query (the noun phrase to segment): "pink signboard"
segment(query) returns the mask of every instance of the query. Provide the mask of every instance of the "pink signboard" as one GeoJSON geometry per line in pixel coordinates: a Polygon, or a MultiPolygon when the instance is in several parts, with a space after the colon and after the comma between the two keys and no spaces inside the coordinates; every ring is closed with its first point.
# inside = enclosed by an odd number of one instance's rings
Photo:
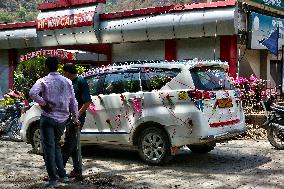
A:
{"type": "Polygon", "coordinates": [[[36,20],[36,29],[40,31],[47,30],[59,29],[76,27],[89,26],[93,25],[94,21],[93,18],[95,13],[93,12],[88,12],[84,13],[74,14],[69,15],[54,17],[45,18],[39,19],[36,20]]]}
{"type": "Polygon", "coordinates": [[[37,57],[42,56],[53,56],[58,57],[62,59],[75,60],[77,59],[77,55],[78,54],[69,52],[62,50],[53,49],[49,50],[42,50],[26,53],[28,54],[22,55],[20,56],[20,60],[21,62],[24,61],[37,57]]]}

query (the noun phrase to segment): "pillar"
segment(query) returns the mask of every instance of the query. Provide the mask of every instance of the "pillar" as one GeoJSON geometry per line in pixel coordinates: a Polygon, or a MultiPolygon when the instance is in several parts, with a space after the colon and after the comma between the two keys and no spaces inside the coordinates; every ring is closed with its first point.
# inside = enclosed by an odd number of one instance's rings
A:
{"type": "Polygon", "coordinates": [[[270,79],[270,64],[269,55],[267,50],[260,50],[260,77],[261,79],[268,80],[270,79]]]}
{"type": "Polygon", "coordinates": [[[170,40],[165,40],[165,60],[168,61],[174,61],[172,60],[176,61],[177,59],[177,43],[175,39],[168,39],[170,40]]]}
{"type": "Polygon", "coordinates": [[[235,35],[231,35],[233,36],[221,36],[220,39],[220,59],[223,61],[227,61],[229,65],[228,73],[230,77],[232,77],[236,78],[237,70],[237,36],[235,35]]]}
{"type": "Polygon", "coordinates": [[[13,89],[14,87],[14,79],[13,81],[14,76],[14,72],[16,68],[17,62],[18,53],[16,49],[9,49],[8,52],[8,58],[9,74],[8,73],[9,81],[9,89],[13,89]]]}

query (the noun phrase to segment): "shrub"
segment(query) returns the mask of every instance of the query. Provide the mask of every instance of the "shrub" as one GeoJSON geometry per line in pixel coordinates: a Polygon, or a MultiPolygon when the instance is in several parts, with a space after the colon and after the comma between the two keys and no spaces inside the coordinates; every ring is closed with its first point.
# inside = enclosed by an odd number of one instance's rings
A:
{"type": "MultiPolygon", "coordinates": [[[[38,79],[43,77],[47,75],[47,74],[44,63],[46,59],[46,57],[38,57],[36,58],[21,62],[14,73],[14,89],[24,94],[24,97],[29,100],[30,100],[29,96],[29,92],[31,88],[38,79]]],[[[82,74],[85,70],[85,68],[81,66],[76,66],[78,74],[82,74]]],[[[63,73],[63,64],[59,64],[58,73],[59,71],[62,75],[63,73]]]]}
{"type": "Polygon", "coordinates": [[[262,110],[261,102],[262,100],[266,100],[267,97],[274,96],[278,95],[276,88],[267,88],[267,81],[265,80],[259,79],[255,76],[251,74],[250,78],[240,77],[234,81],[235,85],[235,87],[240,89],[242,102],[245,112],[259,111],[262,110]]]}
{"type": "MultiPolygon", "coordinates": [[[[86,71],[86,69],[82,66],[76,65],[76,69],[79,76],[80,75],[86,71]]],[[[65,64],[59,64],[58,71],[60,74],[63,74],[63,65],[65,64]]]]}
{"type": "Polygon", "coordinates": [[[29,91],[34,84],[39,78],[44,77],[47,73],[45,68],[44,63],[46,59],[45,57],[39,57],[37,58],[36,58],[21,62],[14,73],[14,89],[24,94],[25,98],[29,99],[29,94],[28,96],[29,91]]]}

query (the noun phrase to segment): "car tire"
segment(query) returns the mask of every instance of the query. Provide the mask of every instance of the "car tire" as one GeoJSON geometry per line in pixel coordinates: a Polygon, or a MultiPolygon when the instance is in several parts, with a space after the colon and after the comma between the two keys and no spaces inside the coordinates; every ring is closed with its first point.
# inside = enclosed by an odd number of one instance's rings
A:
{"type": "Polygon", "coordinates": [[[32,146],[32,147],[35,153],[38,154],[42,154],[42,148],[40,138],[40,129],[39,124],[35,124],[33,128],[31,130],[31,136],[30,134],[31,140],[30,139],[32,146]]]}
{"type": "Polygon", "coordinates": [[[141,132],[141,134],[138,140],[138,149],[140,157],[148,164],[151,165],[161,165],[166,163],[170,161],[172,157],[171,154],[170,148],[171,146],[169,138],[166,132],[163,130],[159,128],[154,127],[150,127],[141,132]]]}
{"type": "Polygon", "coordinates": [[[213,150],[216,145],[216,143],[212,143],[214,144],[199,144],[187,145],[187,146],[193,153],[204,154],[209,152],[213,150]]]}

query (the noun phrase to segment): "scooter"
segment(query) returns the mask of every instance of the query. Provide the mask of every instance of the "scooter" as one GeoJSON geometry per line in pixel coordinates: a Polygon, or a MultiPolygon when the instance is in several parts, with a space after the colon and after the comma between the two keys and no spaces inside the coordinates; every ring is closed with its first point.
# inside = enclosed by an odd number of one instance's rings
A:
{"type": "Polygon", "coordinates": [[[7,107],[2,107],[2,109],[0,109],[0,130],[1,138],[3,139],[7,139],[15,141],[21,141],[20,132],[21,127],[19,119],[20,119],[21,114],[23,114],[30,106],[19,98],[20,96],[16,93],[13,91],[11,91],[4,96],[7,98],[14,98],[15,100],[15,104],[6,106],[7,107]]]}
{"type": "Polygon", "coordinates": [[[271,98],[264,102],[262,102],[262,103],[265,113],[267,119],[263,125],[267,130],[267,136],[268,140],[272,146],[279,150],[284,150],[284,106],[275,105],[273,102],[273,98],[272,100],[271,98]]]}

